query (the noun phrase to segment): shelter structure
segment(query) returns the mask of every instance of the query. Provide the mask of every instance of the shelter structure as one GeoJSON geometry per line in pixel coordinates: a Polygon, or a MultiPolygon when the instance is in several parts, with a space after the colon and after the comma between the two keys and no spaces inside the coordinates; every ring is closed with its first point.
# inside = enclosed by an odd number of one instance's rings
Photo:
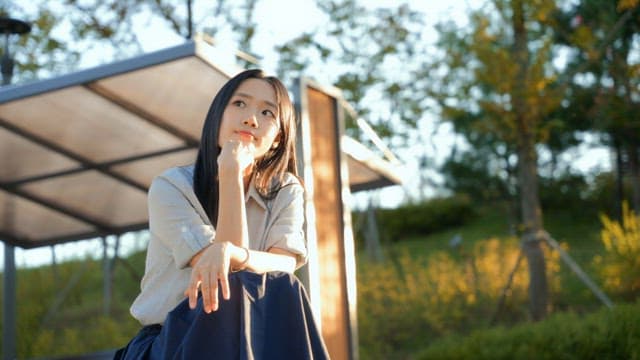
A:
{"type": "MultiPolygon", "coordinates": [[[[235,65],[236,55],[218,49],[200,35],[180,45],[129,59],[38,82],[0,88],[0,239],[5,243],[3,359],[15,358],[15,317],[6,315],[15,313],[15,266],[13,256],[14,246],[27,249],[147,229],[146,192],[154,176],[171,166],[187,164],[195,160],[203,121],[213,97],[220,87],[241,69],[235,65]]],[[[344,119],[350,112],[338,89],[320,86],[309,79],[300,79],[292,93],[300,114],[299,145],[300,170],[308,190],[306,202],[307,236],[312,257],[300,273],[322,327],[330,352],[334,358],[357,358],[354,245],[346,196],[352,192],[400,183],[393,159],[382,157],[364,145],[344,135],[344,119]]],[[[377,142],[370,129],[360,120],[361,125],[377,142]]]]}

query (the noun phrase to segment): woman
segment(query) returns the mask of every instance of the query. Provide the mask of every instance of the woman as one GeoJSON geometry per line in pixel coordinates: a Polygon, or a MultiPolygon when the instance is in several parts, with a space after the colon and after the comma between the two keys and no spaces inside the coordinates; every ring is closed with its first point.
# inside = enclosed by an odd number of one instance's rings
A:
{"type": "Polygon", "coordinates": [[[148,194],[150,239],[140,293],[131,307],[131,313],[145,327],[116,357],[127,359],[170,358],[262,359],[269,358],[328,358],[326,350],[309,310],[306,293],[292,273],[306,262],[307,254],[303,232],[303,187],[297,176],[295,150],[295,112],[285,87],[277,78],[268,76],[259,70],[247,70],[230,79],[215,96],[204,123],[199,151],[194,165],[169,169],[153,180],[148,194]]]}

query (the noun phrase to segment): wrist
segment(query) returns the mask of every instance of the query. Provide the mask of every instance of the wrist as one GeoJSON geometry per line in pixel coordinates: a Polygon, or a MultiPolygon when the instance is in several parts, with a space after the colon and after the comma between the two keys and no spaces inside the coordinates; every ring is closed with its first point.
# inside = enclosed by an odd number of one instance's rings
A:
{"type": "Polygon", "coordinates": [[[212,242],[211,242],[197,252],[191,259],[189,262],[189,266],[192,267],[196,264],[203,254],[212,244],[212,242]]]}
{"type": "Polygon", "coordinates": [[[246,247],[229,244],[232,248],[232,265],[231,267],[232,271],[240,271],[246,269],[250,258],[250,250],[246,247]]]}
{"type": "Polygon", "coordinates": [[[226,179],[233,180],[238,179],[242,179],[243,175],[243,173],[241,169],[237,168],[232,168],[224,167],[226,168],[219,167],[218,171],[218,175],[220,180],[226,179]]]}

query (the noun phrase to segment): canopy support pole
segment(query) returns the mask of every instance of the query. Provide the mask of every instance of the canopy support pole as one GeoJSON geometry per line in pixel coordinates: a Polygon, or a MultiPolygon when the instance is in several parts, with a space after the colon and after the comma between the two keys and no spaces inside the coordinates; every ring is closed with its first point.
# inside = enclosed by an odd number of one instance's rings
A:
{"type": "Polygon", "coordinates": [[[15,254],[14,246],[4,243],[4,262],[3,285],[3,316],[2,337],[3,341],[2,352],[2,356],[3,360],[12,360],[17,358],[16,349],[16,277],[15,254]]]}

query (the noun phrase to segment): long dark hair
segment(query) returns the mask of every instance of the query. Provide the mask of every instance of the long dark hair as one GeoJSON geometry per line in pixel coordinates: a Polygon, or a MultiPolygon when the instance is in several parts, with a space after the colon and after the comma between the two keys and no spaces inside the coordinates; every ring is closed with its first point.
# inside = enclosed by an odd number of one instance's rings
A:
{"type": "Polygon", "coordinates": [[[221,150],[218,141],[219,131],[225,109],[231,98],[242,82],[251,78],[264,80],[270,84],[275,91],[280,124],[279,137],[277,141],[277,146],[271,149],[261,158],[257,160],[253,170],[253,178],[256,188],[261,196],[266,199],[274,198],[281,186],[284,174],[289,172],[297,176],[295,149],[296,125],[295,111],[286,88],[279,79],[272,76],[267,76],[262,70],[254,69],[244,71],[231,78],[219,91],[213,100],[206,117],[203,127],[200,145],[195,165],[193,182],[195,194],[206,212],[212,224],[217,227],[219,192],[218,170],[217,159],[221,150]]]}

